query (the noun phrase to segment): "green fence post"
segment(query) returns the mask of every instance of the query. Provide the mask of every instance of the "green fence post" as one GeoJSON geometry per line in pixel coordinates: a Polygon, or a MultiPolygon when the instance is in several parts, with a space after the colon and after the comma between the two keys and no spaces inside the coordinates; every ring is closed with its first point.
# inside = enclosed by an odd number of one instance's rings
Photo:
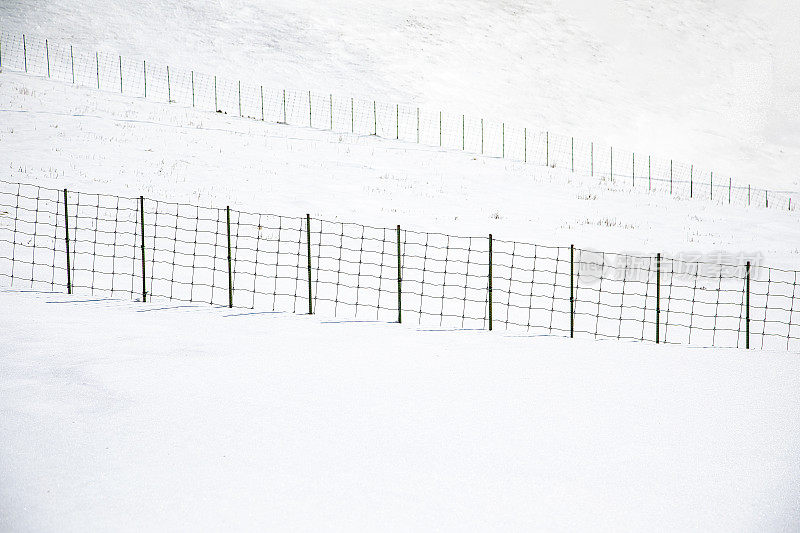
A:
{"type": "Polygon", "coordinates": [[[493,327],[493,271],[492,273],[493,265],[492,251],[493,247],[493,239],[492,234],[489,234],[488,267],[489,267],[488,278],[488,317],[489,321],[488,326],[489,331],[492,331],[493,327]]]}
{"type": "Polygon", "coordinates": [[[228,276],[229,309],[233,307],[233,291],[232,268],[231,240],[230,219],[230,207],[226,205],[226,215],[227,237],[227,252],[228,276]]]}
{"type": "Polygon", "coordinates": [[[144,200],[143,196],[140,196],[141,230],[141,256],[142,278],[142,300],[144,304],[146,301],[146,282],[145,259],[145,227],[144,204],[144,200]]]}
{"type": "Polygon", "coordinates": [[[658,252],[656,260],[656,271],[657,276],[656,281],[656,308],[655,331],[655,338],[657,345],[660,341],[660,288],[661,256],[658,252]]]}
{"type": "Polygon", "coordinates": [[[68,294],[72,294],[71,267],[70,256],[69,222],[68,213],[68,195],[66,187],[63,191],[64,195],[65,232],[66,254],[67,283],[68,294]]]}
{"type": "Polygon", "coordinates": [[[524,162],[527,163],[527,128],[524,128],[524,162]]]}
{"type": "Polygon", "coordinates": [[[570,247],[570,337],[573,338],[574,336],[574,323],[575,313],[574,290],[574,245],[571,244],[570,247]]]}
{"type": "Polygon", "coordinates": [[[401,252],[401,234],[400,225],[398,224],[396,229],[397,235],[397,283],[398,323],[402,323],[402,275],[401,252]]]}
{"type": "Polygon", "coordinates": [[[550,167],[549,166],[549,132],[546,132],[546,166],[550,167]]]}
{"type": "Polygon", "coordinates": [[[313,314],[312,283],[312,272],[311,249],[310,215],[311,214],[306,214],[306,221],[307,253],[307,264],[308,286],[308,315],[313,314]]]}
{"type": "Polygon", "coordinates": [[[750,261],[747,261],[746,266],[746,339],[746,349],[750,349],[750,261]]]}
{"type": "Polygon", "coordinates": [[[70,51],[71,69],[71,73],[72,81],[73,85],[75,82],[74,67],[74,63],[73,48],[71,44],[70,47],[70,51]]]}
{"type": "Polygon", "coordinates": [[[49,51],[49,46],[47,38],[45,41],[46,52],[47,70],[47,75],[49,79],[51,76],[50,72],[49,51]]]}

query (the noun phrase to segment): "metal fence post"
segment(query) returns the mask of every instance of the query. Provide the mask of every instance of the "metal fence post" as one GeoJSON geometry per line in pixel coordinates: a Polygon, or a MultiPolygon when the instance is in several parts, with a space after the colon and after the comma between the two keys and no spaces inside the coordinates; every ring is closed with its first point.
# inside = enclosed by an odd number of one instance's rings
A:
{"type": "Polygon", "coordinates": [[[191,85],[192,95],[192,106],[194,109],[195,105],[195,91],[194,74],[193,70],[191,71],[190,72],[191,85]]]}
{"type": "Polygon", "coordinates": [[[142,301],[146,303],[146,282],[145,259],[145,227],[144,204],[144,200],[143,196],[140,196],[141,229],[141,255],[142,277],[142,301]]]}
{"type": "Polygon", "coordinates": [[[71,265],[70,260],[70,247],[69,230],[68,207],[68,195],[66,187],[63,191],[64,195],[65,232],[66,254],[67,283],[68,294],[72,294],[71,265]]]}
{"type": "Polygon", "coordinates": [[[746,266],[746,333],[745,339],[746,343],[746,349],[750,349],[750,268],[751,266],[750,261],[747,261],[746,266]]]}
{"type": "Polygon", "coordinates": [[[488,267],[489,267],[488,278],[488,317],[489,321],[488,326],[489,331],[492,331],[493,327],[493,257],[492,259],[493,251],[493,239],[492,234],[489,234],[488,267]]]}
{"type": "Polygon", "coordinates": [[[660,282],[661,260],[661,256],[658,252],[656,260],[656,269],[657,273],[656,284],[656,309],[655,332],[655,339],[657,344],[660,343],[660,282]]]}
{"type": "Polygon", "coordinates": [[[228,276],[229,309],[233,307],[233,291],[232,268],[231,240],[230,219],[230,207],[226,205],[226,216],[227,238],[227,252],[228,276]]]}
{"type": "Polygon", "coordinates": [[[575,309],[574,300],[574,245],[570,245],[570,337],[573,338],[574,336],[574,314],[575,309]]]}
{"type": "Polygon", "coordinates": [[[402,323],[402,275],[401,252],[401,234],[400,225],[398,224],[396,229],[397,235],[397,275],[398,319],[398,323],[402,323]]]}
{"type": "Polygon", "coordinates": [[[146,61],[143,61],[143,69],[144,89],[144,96],[145,100],[147,96],[147,79],[146,75],[147,71],[146,66],[146,61]]]}
{"type": "Polygon", "coordinates": [[[120,91],[122,95],[123,93],[123,74],[121,56],[120,54],[119,59],[119,63],[120,83],[120,91]]]}
{"type": "Polygon", "coordinates": [[[96,52],[96,68],[97,84],[97,88],[100,89],[99,67],[99,52],[96,52]]]}
{"type": "Polygon", "coordinates": [[[172,103],[171,97],[170,76],[169,72],[169,68],[170,67],[166,66],[166,72],[168,91],[168,103],[172,103]]]}
{"type": "Polygon", "coordinates": [[[47,38],[45,41],[46,54],[47,68],[47,75],[49,79],[51,76],[50,71],[49,50],[49,46],[47,38]]]}
{"type": "Polygon", "coordinates": [[[24,65],[24,69],[27,74],[27,60],[26,43],[26,39],[24,33],[22,37],[23,41],[23,45],[24,65]]]}
{"type": "Polygon", "coordinates": [[[242,116],[241,97],[241,82],[239,79],[238,84],[238,102],[239,114],[241,118],[242,116]]]}
{"type": "Polygon", "coordinates": [[[502,150],[501,157],[504,158],[505,156],[505,130],[504,121],[501,125],[502,145],[502,150]]]}
{"type": "Polygon", "coordinates": [[[308,286],[308,314],[313,314],[312,299],[312,273],[311,250],[311,243],[310,220],[310,214],[306,214],[306,221],[307,253],[307,264],[308,286]]]}
{"type": "Polygon", "coordinates": [[[373,134],[377,137],[377,118],[376,101],[373,101],[373,110],[374,126],[374,130],[373,134]]]}
{"type": "Polygon", "coordinates": [[[546,132],[546,166],[550,167],[549,166],[549,132],[550,131],[546,132]]]}
{"type": "Polygon", "coordinates": [[[73,48],[71,44],[70,47],[70,53],[71,73],[72,81],[73,85],[75,83],[74,64],[73,48]]]}

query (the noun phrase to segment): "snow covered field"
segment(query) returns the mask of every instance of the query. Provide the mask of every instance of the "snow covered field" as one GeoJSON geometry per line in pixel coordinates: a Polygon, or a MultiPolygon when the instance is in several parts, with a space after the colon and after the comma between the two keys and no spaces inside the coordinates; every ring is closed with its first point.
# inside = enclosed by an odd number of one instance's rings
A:
{"type": "Polygon", "coordinates": [[[191,305],[168,306],[4,290],[0,329],[4,334],[0,394],[0,529],[35,531],[248,529],[335,530],[425,530],[792,531],[800,528],[798,503],[800,427],[798,420],[800,363],[795,353],[697,349],[457,331],[416,331],[384,323],[359,323],[191,305]]]}
{"type": "MultiPolygon", "coordinates": [[[[119,301],[80,288],[75,295],[35,292],[18,277],[0,293],[0,406],[0,530],[48,531],[233,529],[420,530],[794,531],[800,529],[799,360],[795,351],[711,349],[542,336],[510,331],[472,331],[340,316],[327,312],[309,316],[190,303],[119,301]]],[[[90,50],[107,50],[237,79],[256,68],[255,82],[401,102],[522,122],[699,164],[768,188],[798,190],[800,123],[793,97],[799,74],[792,62],[800,44],[789,31],[796,5],[742,1],[718,4],[562,1],[529,7],[503,2],[324,3],[228,1],[205,5],[107,0],[88,9],[72,0],[40,3],[16,0],[0,3],[0,28],[59,38],[90,50]]],[[[0,75],[0,180],[78,191],[304,217],[404,229],[637,254],[718,259],[723,254],[793,271],[800,265],[798,212],[728,205],[725,198],[685,200],[578,173],[409,143],[243,119],[78,87],[5,70],[0,75]]],[[[13,212],[0,211],[0,232],[12,232],[13,212]]]]}

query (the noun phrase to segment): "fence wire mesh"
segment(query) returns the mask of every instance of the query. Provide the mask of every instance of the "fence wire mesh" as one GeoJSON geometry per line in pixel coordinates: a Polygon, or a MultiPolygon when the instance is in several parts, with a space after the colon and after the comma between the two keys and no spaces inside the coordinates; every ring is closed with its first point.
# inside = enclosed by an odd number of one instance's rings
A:
{"type": "Polygon", "coordinates": [[[734,183],[732,178],[720,176],[693,165],[636,154],[591,141],[464,115],[423,109],[417,107],[307,91],[277,89],[240,81],[236,82],[200,73],[103,52],[87,52],[63,43],[0,31],[0,68],[21,71],[82,86],[258,120],[394,139],[557,168],[596,177],[612,188],[656,191],[684,198],[697,198],[716,202],[794,210],[790,192],[767,190],[734,183]]]}
{"type": "Polygon", "coordinates": [[[631,255],[501,240],[490,237],[469,237],[193,205],[154,200],[50,189],[34,185],[0,181],[0,278],[7,287],[52,291],[69,291],[153,301],[186,301],[297,313],[316,313],[344,318],[395,321],[423,326],[462,329],[504,329],[521,333],[623,339],[709,346],[800,350],[800,332],[794,319],[798,272],[747,264],[631,255]]]}

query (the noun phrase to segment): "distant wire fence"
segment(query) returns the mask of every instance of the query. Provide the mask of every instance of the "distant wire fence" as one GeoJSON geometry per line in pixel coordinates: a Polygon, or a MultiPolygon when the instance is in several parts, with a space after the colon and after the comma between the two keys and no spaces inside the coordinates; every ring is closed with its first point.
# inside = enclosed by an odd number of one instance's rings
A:
{"type": "Polygon", "coordinates": [[[467,237],[321,220],[173,203],[165,201],[50,189],[34,185],[0,181],[0,280],[8,287],[131,298],[143,301],[184,301],[276,311],[398,322],[452,329],[499,329],[534,334],[622,339],[691,345],[800,350],[800,325],[794,318],[799,272],[741,263],[714,263],[612,253],[501,240],[489,236],[467,237]]]}
{"type": "Polygon", "coordinates": [[[279,90],[249,83],[233,82],[213,76],[102,52],[86,53],[65,44],[0,31],[0,67],[103,90],[263,121],[383,137],[558,168],[596,177],[615,187],[664,192],[678,197],[706,199],[721,203],[761,206],[794,211],[789,192],[753,188],[734,184],[732,180],[684,163],[645,156],[589,141],[484,119],[408,106],[306,91],[279,90]]]}

